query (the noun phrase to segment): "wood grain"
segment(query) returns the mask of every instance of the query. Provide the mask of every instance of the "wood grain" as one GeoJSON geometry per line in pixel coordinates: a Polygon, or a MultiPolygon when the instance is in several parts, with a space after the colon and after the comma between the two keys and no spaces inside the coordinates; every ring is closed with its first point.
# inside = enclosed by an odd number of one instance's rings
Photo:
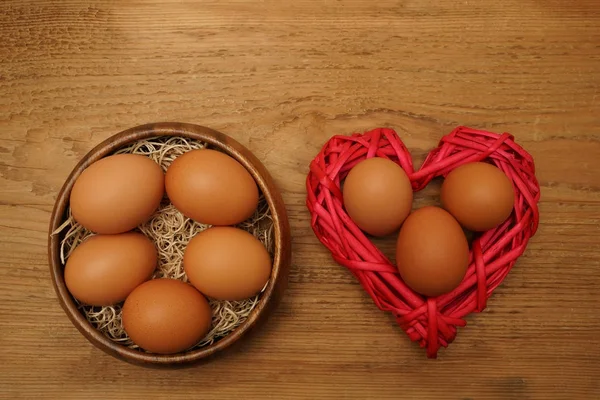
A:
{"type": "MultiPolygon", "coordinates": [[[[600,399],[600,294],[600,28],[600,4],[594,0],[560,0],[453,1],[449,0],[315,1],[159,1],[5,0],[0,3],[0,343],[0,398],[104,399],[109,398],[299,399],[332,398],[382,399],[600,399]],[[293,254],[289,288],[274,317],[245,346],[215,362],[179,372],[147,370],[118,361],[90,345],[69,322],[55,297],[47,263],[46,237],[51,210],[60,187],[78,160],[103,139],[130,126],[159,121],[192,122],[226,132],[254,152],[274,176],[286,203],[292,230],[293,254]],[[509,132],[534,156],[542,190],[540,229],[509,276],[493,296],[485,313],[471,316],[453,344],[434,361],[407,339],[389,315],[379,312],[348,271],[335,264],[309,228],[304,182],[310,160],[330,136],[386,126],[396,129],[419,161],[441,136],[458,125],[509,132]]],[[[417,205],[432,201],[438,188],[432,187],[417,196],[417,205]]],[[[393,243],[381,241],[381,248],[392,255],[393,243]]]]}

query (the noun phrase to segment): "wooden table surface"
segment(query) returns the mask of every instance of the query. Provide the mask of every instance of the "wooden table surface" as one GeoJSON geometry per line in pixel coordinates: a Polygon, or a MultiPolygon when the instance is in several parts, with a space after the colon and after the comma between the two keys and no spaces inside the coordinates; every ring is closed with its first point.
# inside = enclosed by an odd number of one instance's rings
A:
{"type": "MultiPolygon", "coordinates": [[[[0,12],[0,398],[104,399],[115,398],[290,399],[347,398],[370,399],[600,399],[600,4],[595,0],[527,0],[265,1],[60,1],[2,0],[0,12]],[[288,208],[293,238],[293,264],[286,298],[267,325],[245,346],[206,365],[179,371],[149,370],[120,362],[96,349],[77,332],[60,308],[50,281],[46,249],[48,221],[58,191],[76,162],[101,140],[128,127],[153,121],[179,121],[207,125],[231,135],[256,153],[277,180],[288,208]],[[409,340],[389,315],[379,311],[348,271],[335,263],[310,229],[305,200],[305,179],[310,161],[330,135],[355,133],[382,126],[395,128],[418,160],[457,124],[509,133],[534,156],[542,189],[540,229],[509,276],[495,292],[485,313],[470,316],[453,344],[434,361],[409,340]]],[[[431,190],[417,196],[419,202],[436,194],[431,190]]]]}

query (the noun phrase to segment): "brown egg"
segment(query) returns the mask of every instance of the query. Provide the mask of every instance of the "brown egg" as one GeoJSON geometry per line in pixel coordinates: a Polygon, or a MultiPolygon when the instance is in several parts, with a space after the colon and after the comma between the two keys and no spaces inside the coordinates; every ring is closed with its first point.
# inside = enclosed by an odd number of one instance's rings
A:
{"type": "Polygon", "coordinates": [[[398,269],[402,278],[407,285],[415,291],[424,295],[433,297],[450,292],[460,284],[465,275],[468,266],[469,256],[469,247],[461,226],[449,213],[439,207],[427,206],[414,211],[405,221],[398,235],[396,251],[396,260],[398,269]]]}
{"type": "Polygon", "coordinates": [[[271,273],[271,259],[264,245],[250,233],[234,227],[212,227],[196,235],[189,243],[185,251],[183,262],[185,272],[190,282],[200,291],[210,297],[221,300],[241,300],[251,297],[259,292],[266,285],[271,273]]]}
{"type": "Polygon", "coordinates": [[[374,157],[360,162],[350,170],[343,184],[343,200],[346,211],[350,217],[360,229],[373,236],[383,236],[391,234],[397,230],[411,211],[413,198],[413,193],[410,181],[404,170],[398,165],[390,160],[378,157],[374,157]]]}
{"type": "Polygon", "coordinates": [[[475,231],[485,231],[493,228],[501,224],[509,217],[513,210],[515,195],[512,183],[502,170],[490,164],[482,162],[475,162],[461,165],[449,173],[442,184],[441,195],[442,204],[465,228],[475,231]]]}
{"type": "Polygon", "coordinates": [[[157,265],[157,251],[153,243],[144,235],[140,233],[129,232],[115,235],[93,235],[77,246],[67,260],[64,273],[66,286],[72,295],[81,302],[89,305],[100,306],[113,305],[122,301],[139,285],[150,278],[157,265]]]}
{"type": "Polygon", "coordinates": [[[205,297],[190,285],[179,280],[162,278],[148,281],[137,287],[127,298],[122,308],[122,321],[124,329],[133,342],[145,350],[153,353],[164,354],[171,354],[180,352],[190,348],[202,340],[211,329],[212,311],[208,302],[205,297]]]}
{"type": "Polygon", "coordinates": [[[149,219],[158,207],[164,194],[164,173],[158,164],[146,156],[130,154],[121,154],[103,158],[97,161],[84,170],[75,182],[70,195],[70,207],[75,220],[88,229],[97,233],[108,234],[122,233],[130,230],[149,219]]]}
{"type": "Polygon", "coordinates": [[[167,170],[166,177],[166,191],[170,200],[177,209],[186,216],[198,222],[213,225],[235,225],[249,218],[257,208],[259,195],[256,182],[243,165],[233,158],[219,151],[206,149],[190,151],[178,157],[167,170]]]}

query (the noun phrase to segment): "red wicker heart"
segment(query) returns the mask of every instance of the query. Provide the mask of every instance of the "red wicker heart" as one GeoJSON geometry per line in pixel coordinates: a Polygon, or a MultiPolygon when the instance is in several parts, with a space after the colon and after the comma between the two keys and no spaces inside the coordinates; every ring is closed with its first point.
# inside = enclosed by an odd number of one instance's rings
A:
{"type": "Polygon", "coordinates": [[[442,138],[437,148],[431,151],[419,171],[414,171],[411,155],[394,130],[379,128],[366,133],[332,137],[311,163],[307,181],[307,206],[312,216],[311,225],[317,237],[331,252],[335,261],[349,269],[381,310],[393,313],[399,324],[412,340],[427,348],[427,357],[435,358],[440,347],[445,347],[454,340],[458,326],[465,326],[464,317],[473,312],[481,312],[495,288],[504,280],[536,231],[539,219],[537,204],[539,200],[540,192],[532,156],[514,142],[512,135],[505,133],[501,135],[465,127],[459,127],[442,138]],[[516,195],[514,209],[508,220],[498,227],[483,233],[473,241],[468,270],[460,286],[450,293],[434,298],[427,298],[414,292],[404,284],[397,269],[349,218],[344,209],[340,184],[352,167],[362,160],[375,156],[387,158],[399,164],[409,175],[414,191],[422,190],[433,178],[446,175],[455,168],[467,162],[490,161],[507,174],[514,186],[516,195]]]}

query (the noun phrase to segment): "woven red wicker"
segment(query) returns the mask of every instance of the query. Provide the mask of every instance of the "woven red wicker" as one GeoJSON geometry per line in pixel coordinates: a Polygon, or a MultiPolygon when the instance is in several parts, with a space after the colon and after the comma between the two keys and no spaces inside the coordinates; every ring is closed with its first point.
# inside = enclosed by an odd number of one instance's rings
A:
{"type": "Polygon", "coordinates": [[[481,312],[486,306],[486,301],[511,270],[517,259],[524,251],[529,240],[536,232],[539,219],[538,206],[540,192],[531,155],[513,141],[514,137],[507,133],[499,134],[463,127],[459,127],[442,138],[437,148],[431,151],[418,171],[414,170],[411,155],[394,130],[382,128],[349,136],[336,135],[329,140],[311,163],[307,181],[307,205],[312,217],[311,226],[317,237],[331,252],[335,261],[349,269],[382,311],[391,312],[410,339],[426,349],[428,357],[435,358],[440,347],[446,347],[455,339],[457,327],[466,325],[464,317],[473,312],[481,312]],[[396,268],[353,222],[345,212],[340,184],[351,168],[359,162],[369,157],[385,157],[399,164],[409,175],[414,191],[422,190],[433,178],[446,175],[453,169],[467,162],[490,161],[506,173],[513,183],[516,195],[514,209],[509,219],[496,228],[478,235],[472,243],[468,270],[460,286],[450,293],[434,298],[427,298],[413,291],[404,284],[396,268]]]}

